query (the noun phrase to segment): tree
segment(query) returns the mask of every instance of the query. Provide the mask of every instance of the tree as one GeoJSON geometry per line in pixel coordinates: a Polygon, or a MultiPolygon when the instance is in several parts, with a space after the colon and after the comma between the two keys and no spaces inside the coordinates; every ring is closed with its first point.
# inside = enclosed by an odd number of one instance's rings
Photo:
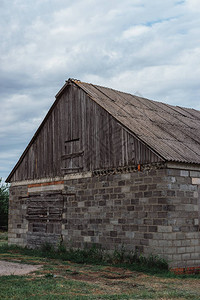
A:
{"type": "Polygon", "coordinates": [[[5,226],[7,229],[8,223],[8,212],[9,194],[9,189],[8,185],[4,185],[2,182],[2,178],[0,178],[0,228],[4,228],[5,226]]]}

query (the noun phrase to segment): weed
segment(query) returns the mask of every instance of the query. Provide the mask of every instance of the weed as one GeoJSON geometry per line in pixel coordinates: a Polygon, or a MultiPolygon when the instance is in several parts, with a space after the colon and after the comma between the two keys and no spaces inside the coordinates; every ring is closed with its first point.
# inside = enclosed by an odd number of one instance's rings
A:
{"type": "Polygon", "coordinates": [[[0,240],[7,241],[8,239],[8,233],[5,231],[1,231],[0,229],[0,240]]]}
{"type": "Polygon", "coordinates": [[[2,253],[10,251],[19,252],[26,255],[33,256],[50,258],[55,259],[59,259],[63,261],[69,261],[80,264],[94,264],[99,265],[103,264],[118,265],[127,268],[149,272],[152,274],[155,273],[162,273],[168,271],[168,265],[166,261],[158,256],[151,255],[146,257],[136,252],[126,252],[124,246],[119,249],[115,249],[114,253],[109,253],[109,252],[101,248],[95,246],[89,247],[85,245],[84,249],[74,249],[72,248],[68,249],[61,243],[56,249],[50,244],[46,243],[41,246],[41,249],[34,249],[22,248],[14,245],[10,246],[3,244],[0,248],[0,253],[2,253]]]}
{"type": "Polygon", "coordinates": [[[55,276],[51,273],[47,273],[46,275],[45,273],[45,278],[53,278],[55,276]]]}
{"type": "Polygon", "coordinates": [[[42,252],[50,252],[54,250],[54,247],[52,246],[53,245],[47,242],[43,243],[45,244],[42,244],[41,248],[40,248],[42,252]]]}
{"type": "Polygon", "coordinates": [[[119,249],[115,249],[112,255],[111,254],[111,259],[112,263],[123,263],[126,259],[126,253],[124,245],[121,245],[123,246],[119,249]]]}

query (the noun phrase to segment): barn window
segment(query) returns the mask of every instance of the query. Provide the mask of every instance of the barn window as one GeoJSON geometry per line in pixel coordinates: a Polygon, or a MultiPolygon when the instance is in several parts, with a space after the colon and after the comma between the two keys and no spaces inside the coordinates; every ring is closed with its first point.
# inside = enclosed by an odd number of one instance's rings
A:
{"type": "Polygon", "coordinates": [[[72,138],[74,139],[66,140],[64,143],[64,153],[61,158],[62,160],[62,169],[64,172],[65,173],[72,173],[80,171],[83,169],[83,154],[84,152],[82,150],[80,138],[72,138]]]}

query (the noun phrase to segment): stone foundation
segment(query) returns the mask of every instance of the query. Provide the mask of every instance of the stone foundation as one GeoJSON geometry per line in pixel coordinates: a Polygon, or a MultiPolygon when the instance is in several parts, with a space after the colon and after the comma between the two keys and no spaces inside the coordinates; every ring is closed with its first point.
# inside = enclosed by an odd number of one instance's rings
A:
{"type": "Polygon", "coordinates": [[[55,245],[62,241],[69,247],[84,247],[85,244],[90,245],[94,244],[99,245],[108,250],[113,250],[122,246],[127,250],[138,251],[146,255],[153,254],[165,258],[169,262],[171,267],[191,267],[200,266],[200,234],[199,229],[200,207],[200,171],[192,171],[185,169],[173,169],[167,168],[163,165],[150,168],[143,168],[139,171],[135,169],[125,169],[118,173],[113,171],[67,175],[60,180],[52,179],[46,182],[33,181],[21,186],[17,183],[11,184],[10,197],[9,236],[9,243],[32,247],[37,247],[46,241],[51,242],[55,245]],[[27,213],[30,209],[30,202],[39,197],[40,201],[46,201],[46,196],[55,193],[59,194],[59,201],[52,198],[57,215],[45,203],[47,210],[44,219],[35,215],[37,209],[32,213],[27,213]],[[34,223],[37,228],[33,233],[33,226],[29,224],[34,223]],[[59,211],[62,202],[62,209],[61,216],[59,211]]]}

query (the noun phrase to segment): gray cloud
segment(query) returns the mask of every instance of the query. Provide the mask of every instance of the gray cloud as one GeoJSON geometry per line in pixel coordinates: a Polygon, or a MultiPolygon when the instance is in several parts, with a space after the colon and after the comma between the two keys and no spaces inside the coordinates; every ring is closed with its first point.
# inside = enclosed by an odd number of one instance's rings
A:
{"type": "Polygon", "coordinates": [[[200,31],[200,5],[198,0],[177,1],[173,0],[164,1],[156,0],[126,0],[122,1],[114,0],[78,0],[72,1],[56,0],[2,0],[0,14],[0,105],[1,109],[0,130],[0,177],[5,178],[22,152],[50,106],[54,100],[54,96],[67,78],[72,77],[129,92],[138,94],[148,98],[158,100],[172,104],[200,109],[199,92],[200,65],[199,61],[200,51],[199,41],[200,31]]]}

